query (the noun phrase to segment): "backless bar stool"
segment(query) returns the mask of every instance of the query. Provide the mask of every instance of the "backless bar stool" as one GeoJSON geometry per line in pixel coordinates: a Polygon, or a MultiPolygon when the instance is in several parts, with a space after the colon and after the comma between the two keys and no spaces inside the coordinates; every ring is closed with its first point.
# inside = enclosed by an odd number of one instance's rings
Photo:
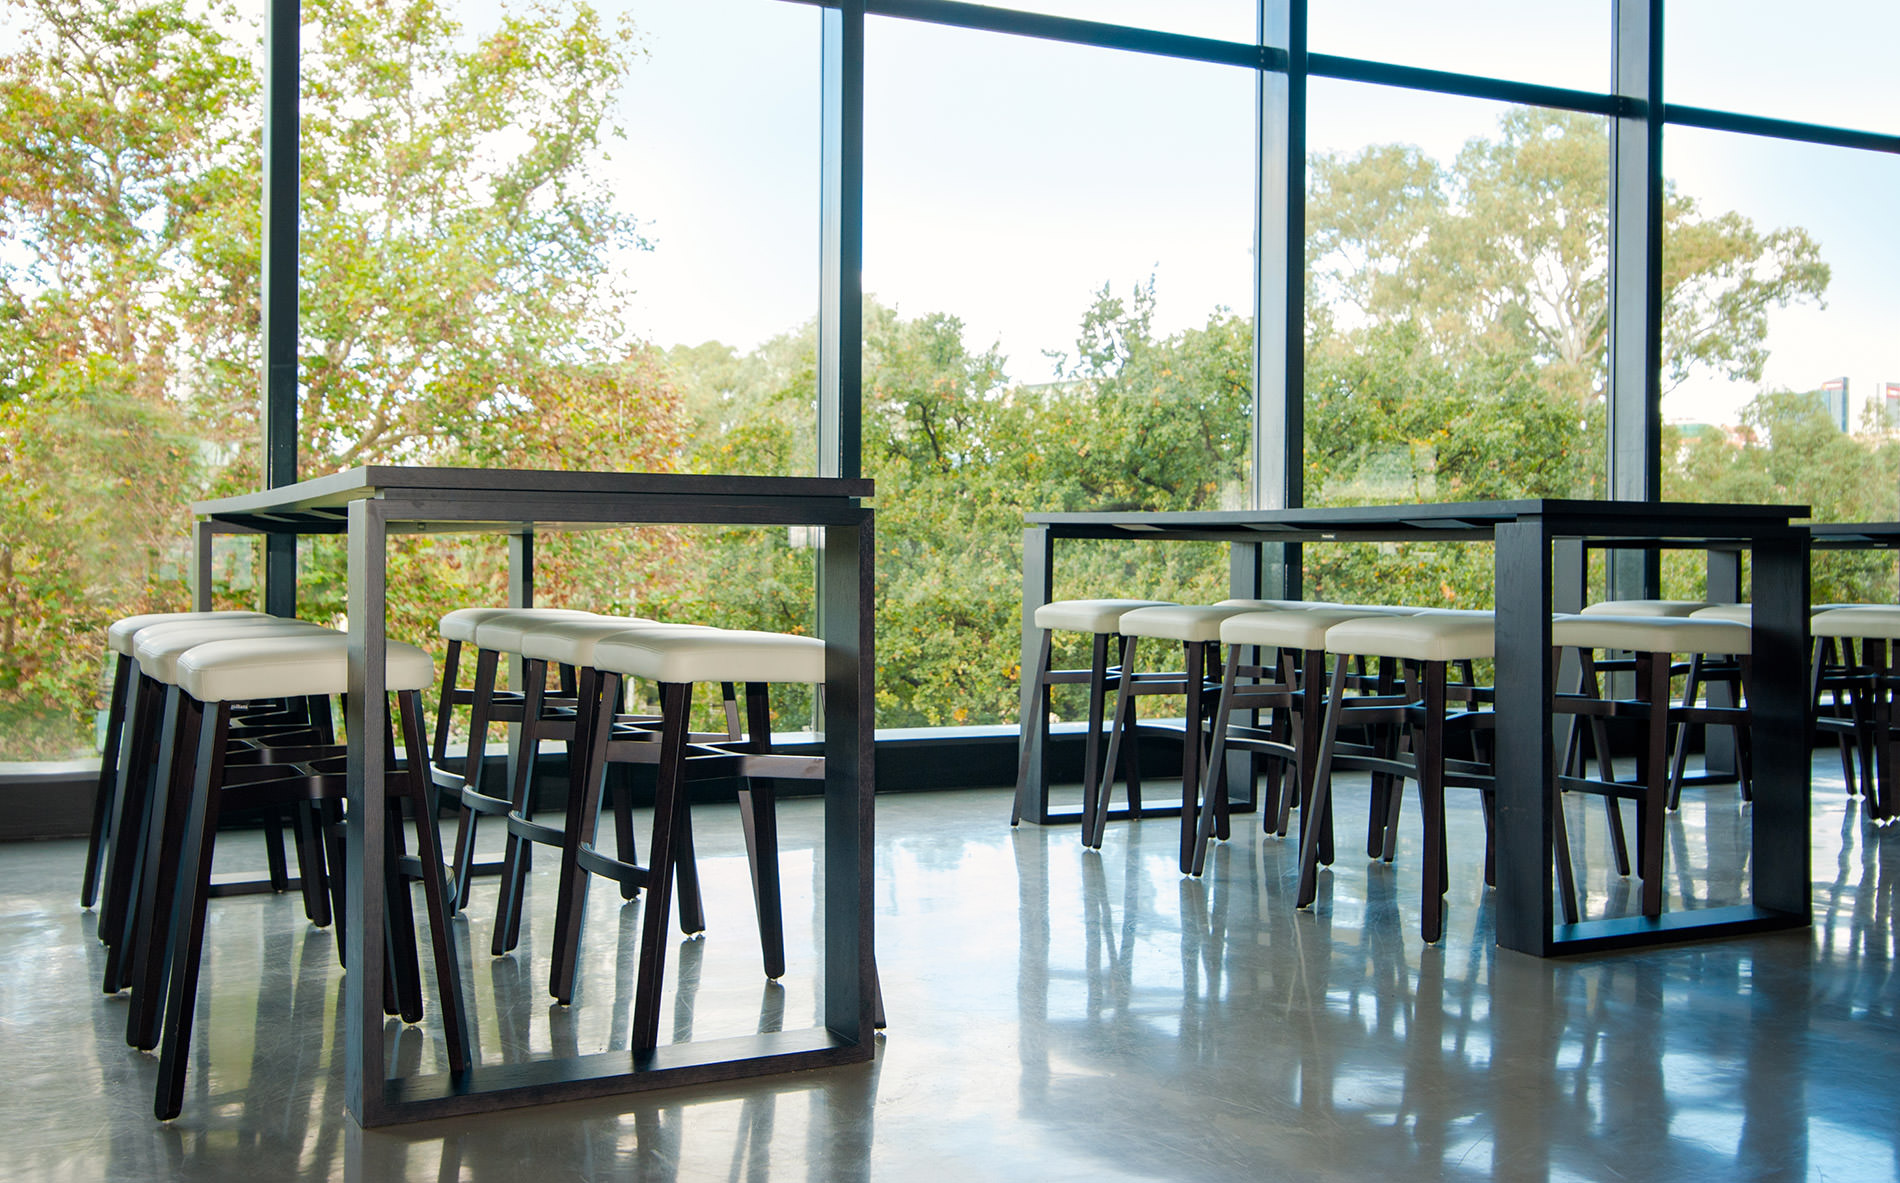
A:
{"type": "MultiPolygon", "coordinates": [[[[1193,873],[1200,847],[1196,840],[1199,823],[1197,802],[1204,756],[1204,725],[1215,703],[1205,692],[1218,676],[1222,621],[1253,610],[1243,605],[1217,606],[1166,605],[1134,609],[1120,615],[1117,631],[1126,640],[1121,653],[1116,709],[1099,786],[1085,785],[1083,843],[1094,850],[1101,847],[1121,744],[1138,742],[1136,708],[1139,696],[1161,694],[1185,696],[1182,772],[1180,865],[1183,873],[1193,873]],[[1139,639],[1145,637],[1175,642],[1181,645],[1183,660],[1181,671],[1139,673],[1137,667],[1139,639]]],[[[1207,796],[1211,830],[1225,840],[1229,825],[1224,776],[1218,793],[1207,796]]],[[[1139,816],[1138,789],[1131,783],[1130,813],[1139,816]]]]}
{"type": "Polygon", "coordinates": [[[1861,788],[1867,821],[1885,823],[1900,814],[1900,788],[1896,788],[1895,727],[1900,720],[1895,709],[1896,691],[1900,689],[1900,621],[1900,606],[1864,605],[1820,610],[1810,618],[1819,667],[1821,645],[1830,641],[1841,646],[1843,660],[1847,659],[1846,643],[1856,642],[1860,651],[1848,675],[1857,686],[1854,718],[1862,750],[1870,757],[1864,761],[1861,788]]]}
{"type": "MultiPolygon", "coordinates": [[[[510,800],[503,802],[507,835],[500,894],[491,952],[498,957],[518,946],[523,899],[533,843],[563,848],[572,816],[565,813],[559,826],[533,821],[533,777],[540,741],[544,738],[568,740],[570,770],[585,761],[580,736],[584,716],[598,698],[599,675],[592,665],[594,649],[599,642],[632,630],[651,627],[701,627],[689,625],[668,625],[638,617],[539,621],[524,626],[517,637],[496,637],[498,646],[518,652],[526,663],[527,677],[510,800]],[[571,717],[552,717],[542,707],[549,664],[561,668],[564,680],[574,679],[577,707],[571,717]]],[[[658,741],[659,716],[627,716],[616,701],[612,725],[615,739],[658,741]]],[[[615,793],[617,859],[625,864],[637,863],[630,802],[625,791],[615,793]]],[[[738,741],[742,733],[733,685],[722,686],[728,729],[722,734],[697,736],[693,739],[738,741]]],[[[622,882],[622,898],[633,899],[638,888],[622,882]]]]}
{"type": "MultiPolygon", "coordinates": [[[[439,633],[449,642],[443,670],[432,758],[437,767],[446,759],[449,723],[454,707],[467,706],[471,712],[469,737],[459,772],[442,781],[459,807],[455,844],[452,907],[459,911],[466,904],[471,878],[479,871],[500,871],[498,865],[475,866],[474,847],[479,816],[505,814],[511,805],[506,795],[485,788],[487,731],[491,722],[521,723],[526,689],[502,691],[495,688],[501,656],[517,647],[521,629],[533,623],[556,620],[599,619],[596,614],[579,610],[544,608],[473,608],[451,611],[439,621],[439,633]],[[462,646],[472,644],[476,649],[476,671],[472,690],[456,686],[462,646]],[[506,642],[508,650],[495,647],[506,642]]],[[[570,714],[573,707],[571,679],[564,683],[564,695],[550,702],[543,698],[543,708],[570,714]]]]}
{"type": "MultiPolygon", "coordinates": [[[[348,784],[342,769],[263,780],[225,791],[224,741],[230,726],[232,704],[268,694],[327,697],[348,692],[348,637],[334,635],[222,640],[189,650],[178,660],[178,679],[187,704],[180,744],[197,752],[191,763],[193,779],[178,866],[179,894],[167,943],[171,951],[155,1111],[160,1120],[177,1116],[181,1107],[203,944],[210,867],[218,812],[237,803],[343,796],[348,784]]],[[[401,809],[406,799],[416,819],[420,876],[424,888],[449,1068],[458,1073],[469,1067],[469,1034],[460,981],[455,932],[449,914],[420,705],[420,693],[434,685],[433,662],[423,650],[392,640],[387,647],[386,683],[396,702],[406,763],[390,774],[387,790],[391,813],[386,829],[388,874],[383,885],[389,941],[396,953],[390,964],[406,1022],[421,1020],[419,973],[414,963],[415,937],[401,855],[401,809]]],[[[394,736],[379,737],[394,752],[394,736]]]]}
{"type": "MultiPolygon", "coordinates": [[[[1423,828],[1421,932],[1426,943],[1437,943],[1444,935],[1444,904],[1449,874],[1444,832],[1444,790],[1448,785],[1490,789],[1492,780],[1488,766],[1447,757],[1448,664],[1493,658],[1495,651],[1495,625],[1489,613],[1426,612],[1421,614],[1359,617],[1332,625],[1326,632],[1325,649],[1335,655],[1311,804],[1307,808],[1322,816],[1329,803],[1341,728],[1358,720],[1403,722],[1413,735],[1411,756],[1362,757],[1353,762],[1371,771],[1417,780],[1423,828]],[[1396,696],[1347,697],[1347,656],[1394,658],[1406,664],[1406,691],[1396,696]]],[[[1321,824],[1304,824],[1297,907],[1308,907],[1316,897],[1321,824]]],[[[1456,720],[1478,724],[1479,711],[1465,711],[1456,720]]],[[[1391,846],[1391,821],[1387,821],[1384,845],[1391,846]]],[[[1375,793],[1375,826],[1381,807],[1375,793]]]]}
{"type": "MultiPolygon", "coordinates": [[[[1101,742],[1106,698],[1112,677],[1119,677],[1119,669],[1108,666],[1109,639],[1117,640],[1118,662],[1129,642],[1118,631],[1120,617],[1125,612],[1142,608],[1168,606],[1166,601],[1128,599],[1051,601],[1035,609],[1033,625],[1041,630],[1036,665],[1027,699],[1030,705],[1021,721],[1021,756],[1010,825],[1018,825],[1026,812],[1031,756],[1040,750],[1047,760],[1053,685],[1083,685],[1087,686],[1087,713],[1083,778],[1084,801],[1093,801],[1099,789],[1101,742]],[[1055,630],[1077,631],[1091,635],[1091,668],[1057,670],[1050,668],[1055,630]]],[[[1139,772],[1132,745],[1128,778],[1131,812],[1139,817],[1139,772]]],[[[1086,842],[1093,821],[1085,808],[1081,818],[1086,842]]]]}
{"type": "MultiPolygon", "coordinates": [[[[1331,626],[1374,613],[1368,610],[1319,605],[1247,612],[1226,618],[1220,623],[1220,638],[1228,647],[1219,700],[1213,718],[1210,754],[1202,790],[1202,812],[1190,874],[1203,873],[1206,848],[1214,832],[1204,802],[1221,790],[1218,781],[1228,748],[1264,754],[1290,764],[1293,774],[1262,810],[1262,832],[1285,836],[1296,797],[1301,807],[1302,834],[1314,815],[1305,806],[1311,799],[1325,705],[1326,677],[1325,636],[1331,626]],[[1235,721],[1236,712],[1276,711],[1271,727],[1245,726],[1235,721]],[[1265,650],[1266,663],[1253,665],[1243,659],[1248,650],[1265,650]]],[[[1335,856],[1329,816],[1320,820],[1318,860],[1329,865],[1335,856]]]]}
{"type": "MultiPolygon", "coordinates": [[[[192,645],[230,636],[312,630],[319,626],[260,614],[245,614],[221,618],[181,619],[144,625],[122,637],[130,682],[124,715],[106,845],[104,890],[95,931],[108,950],[102,988],[108,994],[123,988],[127,948],[123,938],[135,921],[134,909],[153,815],[152,795],[166,771],[163,743],[178,706],[168,687],[172,684],[171,667],[176,655],[192,645]]],[[[265,831],[270,890],[283,891],[290,886],[279,827],[269,818],[265,831]]],[[[288,729],[302,726],[301,720],[282,722],[288,729]]],[[[273,712],[282,702],[274,697],[270,701],[273,712]]],[[[285,719],[280,712],[268,718],[285,719]]]]}
{"type": "MultiPolygon", "coordinates": [[[[578,819],[568,827],[550,989],[560,1003],[571,1001],[589,874],[602,874],[647,888],[636,983],[633,1048],[637,1053],[655,1047],[666,928],[675,871],[695,875],[688,851],[674,849],[677,839],[691,832],[687,780],[702,775],[742,776],[739,803],[767,978],[783,976],[785,961],[779,878],[774,778],[824,779],[824,757],[775,755],[772,750],[769,686],[774,683],[823,684],[826,648],[819,638],[760,632],[683,627],[653,627],[597,642],[592,663],[599,676],[598,706],[587,730],[588,752],[584,774],[572,784],[578,795],[570,810],[578,819]],[[648,865],[634,866],[603,856],[593,846],[607,762],[626,758],[659,765],[648,865]],[[742,744],[693,745],[689,730],[692,685],[698,682],[745,683],[746,739],[742,744]],[[611,717],[620,681],[629,676],[659,683],[662,721],[657,752],[651,741],[614,742],[611,717]]],[[[681,927],[690,934],[703,928],[703,917],[685,914],[681,927]]]]}
{"type": "MultiPolygon", "coordinates": [[[[1687,617],[1620,617],[1592,614],[1555,616],[1551,624],[1552,649],[1609,650],[1634,653],[1636,699],[1620,701],[1559,694],[1553,696],[1554,711],[1640,719],[1644,728],[1636,780],[1628,783],[1613,779],[1601,754],[1599,779],[1560,777],[1560,789],[1586,791],[1632,799],[1638,803],[1638,869],[1642,879],[1642,912],[1650,919],[1661,915],[1664,820],[1669,784],[1669,726],[1689,722],[1746,727],[1749,718],[1746,707],[1673,706],[1670,689],[1673,654],[1724,654],[1736,659],[1745,701],[1752,636],[1749,628],[1725,620],[1687,617]]],[[[1577,921],[1567,841],[1561,841],[1557,851],[1567,924],[1577,921]]]]}
{"type": "Polygon", "coordinates": [[[80,898],[81,907],[92,908],[97,899],[98,878],[109,834],[113,801],[118,785],[122,738],[135,669],[131,650],[138,631],[151,625],[181,621],[210,621],[260,617],[266,614],[247,611],[145,613],[116,620],[108,629],[107,652],[112,662],[112,684],[104,733],[105,743],[95,797],[80,898]]]}
{"type": "MultiPolygon", "coordinates": [[[[107,994],[130,988],[126,1039],[131,1046],[147,1050],[156,1045],[159,1001],[166,966],[152,951],[170,920],[182,817],[188,803],[192,748],[180,741],[180,727],[190,705],[178,684],[178,660],[202,644],[227,640],[258,642],[279,638],[336,635],[330,630],[302,621],[270,618],[235,622],[170,624],[142,630],[134,648],[140,679],[163,687],[164,707],[152,744],[157,750],[150,771],[132,782],[141,795],[138,812],[125,818],[124,836],[139,841],[137,849],[114,851],[115,864],[136,867],[131,895],[123,901],[119,926],[101,937],[109,944],[103,988],[107,994]]],[[[326,742],[312,746],[312,741],[334,739],[321,717],[317,727],[240,726],[235,706],[222,757],[234,781],[252,773],[256,765],[277,762],[276,743],[281,740],[292,756],[308,752],[326,756],[338,750],[326,742]]],[[[298,816],[300,877],[306,916],[320,927],[332,920],[326,889],[325,859],[312,811],[291,803],[298,816]]],[[[211,895],[246,894],[255,889],[288,890],[281,849],[272,841],[273,865],[269,880],[208,885],[211,895]]],[[[265,812],[273,828],[279,809],[265,812]]]]}

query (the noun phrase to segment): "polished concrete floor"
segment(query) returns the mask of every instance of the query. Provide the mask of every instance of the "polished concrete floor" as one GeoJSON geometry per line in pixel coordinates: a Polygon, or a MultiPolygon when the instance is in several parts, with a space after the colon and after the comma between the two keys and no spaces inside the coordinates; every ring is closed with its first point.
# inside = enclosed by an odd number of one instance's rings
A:
{"type": "MultiPolygon", "coordinates": [[[[874,1064],[769,1081],[363,1132],[342,1113],[334,945],[289,896],[216,901],[185,1112],[164,1125],[149,1116],[156,1061],[123,1044],[124,1000],[98,993],[101,951],[75,898],[82,848],[70,842],[0,846],[0,1177],[9,1180],[651,1180],[1892,1179],[1900,1172],[1899,830],[1863,826],[1830,758],[1816,757],[1812,930],[1558,963],[1498,952],[1491,939],[1492,904],[1475,867],[1482,840],[1474,798],[1454,799],[1450,935],[1433,948],[1418,939],[1415,830],[1390,868],[1342,851],[1312,912],[1291,909],[1291,844],[1259,836],[1250,817],[1197,881],[1175,871],[1175,822],[1118,823],[1099,855],[1080,850],[1074,829],[1008,828],[1006,792],[899,794],[878,799],[878,947],[890,1023],[874,1064]]],[[[675,951],[661,1039],[703,1038],[813,1023],[816,803],[792,802],[784,812],[791,966],[782,987],[762,980],[735,818],[707,808],[698,821],[711,932],[675,951]]],[[[552,890],[544,857],[519,956],[488,957],[494,884],[479,881],[463,937],[483,1061],[615,1047],[627,1031],[627,978],[641,906],[593,892],[580,997],[564,1011],[543,994],[552,890]]],[[[1725,902],[1743,889],[1749,813],[1729,788],[1695,793],[1671,826],[1671,908],[1725,902]]],[[[396,1065],[429,1069],[440,1051],[428,1023],[389,1032],[396,1065]]],[[[1629,906],[1628,888],[1593,857],[1588,877],[1594,915],[1629,906]]],[[[1364,792],[1341,790],[1342,840],[1361,823],[1364,792]]],[[[1604,846],[1599,813],[1571,805],[1593,855],[1604,846]]],[[[256,855],[241,838],[219,852],[232,865],[256,855]]]]}

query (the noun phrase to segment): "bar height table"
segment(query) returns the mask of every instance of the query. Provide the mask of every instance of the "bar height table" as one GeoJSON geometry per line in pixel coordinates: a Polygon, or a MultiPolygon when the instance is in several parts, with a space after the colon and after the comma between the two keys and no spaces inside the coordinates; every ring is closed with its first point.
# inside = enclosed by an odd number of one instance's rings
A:
{"type": "MultiPolygon", "coordinates": [[[[1488,502],[1244,511],[1027,514],[1024,538],[1023,668],[1034,669],[1034,610],[1051,599],[1057,539],[1225,541],[1231,545],[1232,596],[1262,596],[1264,546],[1339,542],[1491,542],[1494,548],[1497,643],[1496,835],[1498,944],[1510,950],[1550,956],[1806,926],[1810,921],[1808,649],[1808,530],[1790,522],[1807,516],[1807,507],[1529,499],[1488,502]],[[1751,902],[1734,906],[1560,925],[1553,907],[1552,783],[1556,754],[1551,723],[1550,611],[1579,609],[1580,587],[1552,572],[1574,570],[1584,542],[1630,549],[1671,548],[1751,551],[1755,678],[1750,689],[1755,764],[1751,902]]],[[[1043,824],[1063,819],[1049,804],[1042,735],[1025,706],[1022,741],[1030,757],[1018,807],[1023,818],[1043,824]]]]}
{"type": "Polygon", "coordinates": [[[873,511],[860,503],[874,491],[870,480],[502,470],[374,466],[261,492],[195,504],[195,592],[198,608],[209,608],[212,540],[219,533],[347,534],[350,687],[345,718],[349,740],[347,955],[344,987],[346,1104],[363,1127],[862,1062],[873,1057],[872,837],[873,809],[873,511]],[[629,1051],[475,1066],[460,1075],[388,1076],[380,1009],[385,973],[383,916],[361,885],[381,882],[384,871],[384,747],[359,740],[383,734],[387,539],[408,532],[503,533],[512,538],[511,603],[532,603],[532,540],[536,531],[609,528],[636,524],[710,524],[823,528],[820,621],[827,648],[822,1025],[815,1028],[667,1046],[637,1058],[629,1051]]]}

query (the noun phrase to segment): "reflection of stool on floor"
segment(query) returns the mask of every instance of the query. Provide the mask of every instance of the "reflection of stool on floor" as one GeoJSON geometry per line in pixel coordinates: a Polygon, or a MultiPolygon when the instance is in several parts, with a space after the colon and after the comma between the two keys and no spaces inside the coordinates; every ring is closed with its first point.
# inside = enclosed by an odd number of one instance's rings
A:
{"type": "MultiPolygon", "coordinates": [[[[1035,609],[1034,626],[1041,630],[1035,671],[1022,671],[1028,676],[1021,725],[1021,756],[1010,825],[1016,825],[1033,810],[1028,799],[1032,759],[1040,752],[1044,765],[1037,779],[1046,789],[1052,703],[1051,688],[1057,685],[1087,685],[1087,730],[1085,738],[1083,781],[1085,801],[1093,801],[1100,789],[1100,756],[1106,697],[1111,677],[1119,677],[1119,662],[1129,643],[1118,631],[1121,614],[1136,609],[1168,605],[1163,601],[1122,599],[1052,601],[1035,609]],[[1091,666],[1087,669],[1051,669],[1053,633],[1058,630],[1083,632],[1091,636],[1091,666]],[[1108,665],[1108,647],[1111,637],[1118,642],[1118,667],[1108,665]]],[[[1132,747],[1128,777],[1131,813],[1139,814],[1139,774],[1132,747]]],[[[1082,816],[1084,845],[1091,845],[1093,820],[1085,809],[1082,816]]]]}

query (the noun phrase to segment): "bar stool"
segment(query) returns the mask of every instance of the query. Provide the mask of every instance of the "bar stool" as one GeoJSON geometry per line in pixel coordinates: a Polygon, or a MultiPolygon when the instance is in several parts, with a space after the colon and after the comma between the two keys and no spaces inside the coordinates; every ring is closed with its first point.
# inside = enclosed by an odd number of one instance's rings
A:
{"type": "MultiPolygon", "coordinates": [[[[1220,639],[1228,648],[1218,703],[1215,709],[1191,874],[1202,874],[1207,846],[1214,833],[1204,801],[1220,791],[1218,782],[1229,747],[1277,758],[1295,771],[1289,783],[1270,795],[1262,810],[1262,832],[1284,837],[1296,798],[1301,807],[1302,835],[1313,815],[1306,807],[1311,798],[1325,706],[1326,671],[1325,636],[1331,626],[1377,612],[1326,605],[1288,606],[1227,617],[1220,624],[1220,639]],[[1236,712],[1276,711],[1269,727],[1247,726],[1234,722],[1236,712]],[[1242,659],[1248,649],[1273,651],[1266,664],[1250,664],[1242,659]]],[[[1330,864],[1334,857],[1329,798],[1317,852],[1321,863],[1330,864]]]]}
{"type": "MultiPolygon", "coordinates": [[[[127,934],[136,923],[136,904],[155,816],[154,793],[161,789],[171,754],[164,744],[178,711],[172,668],[177,654],[198,643],[234,636],[306,632],[319,626],[249,612],[219,617],[179,617],[124,630],[114,643],[126,665],[130,685],[127,689],[105,847],[105,879],[96,925],[97,936],[108,948],[101,989],[112,994],[125,987],[127,934]]],[[[283,891],[290,887],[280,827],[271,817],[265,827],[270,890],[283,891]]],[[[307,727],[308,719],[284,714],[282,699],[274,697],[245,720],[259,730],[282,731],[307,727]]],[[[300,861],[307,861],[308,843],[300,846],[300,861]]],[[[314,881],[306,874],[306,889],[314,881]]]]}
{"type": "MultiPolygon", "coordinates": [[[[767,978],[782,976],[785,962],[779,879],[774,778],[824,779],[824,757],[776,755],[772,750],[769,686],[774,683],[823,684],[826,646],[817,638],[747,631],[661,626],[632,631],[596,642],[592,657],[599,678],[596,708],[587,725],[585,771],[571,782],[570,816],[563,862],[550,991],[563,1005],[571,1000],[589,875],[600,874],[647,889],[636,984],[633,1048],[636,1053],[655,1047],[666,928],[675,872],[696,877],[690,853],[690,811],[686,782],[705,776],[742,776],[739,802],[767,978]],[[657,764],[658,778],[648,862],[644,868],[604,856],[593,847],[607,763],[617,759],[657,764]],[[695,682],[745,683],[746,739],[742,744],[693,745],[688,727],[693,686],[695,682]],[[659,742],[613,740],[613,710],[622,678],[641,677],[659,683],[662,719],[659,742]]],[[[682,885],[681,928],[689,934],[704,929],[695,898],[689,910],[687,892],[696,880],[682,885]]]]}
{"type": "Polygon", "coordinates": [[[1823,645],[1839,643],[1844,670],[1841,680],[1853,686],[1855,694],[1852,720],[1857,745],[1864,753],[1861,789],[1868,820],[1884,824],[1900,814],[1900,791],[1896,791],[1895,730],[1896,722],[1895,695],[1900,683],[1900,605],[1859,605],[1824,609],[1813,614],[1810,625],[1816,647],[1816,673],[1819,686],[1823,645]],[[1846,646],[1849,641],[1858,643],[1859,655],[1853,655],[1846,646]]]}
{"type": "MultiPolygon", "coordinates": [[[[1085,803],[1094,800],[1099,790],[1101,738],[1110,678],[1119,676],[1119,669],[1109,667],[1107,657],[1110,638],[1117,640],[1118,667],[1129,641],[1117,631],[1121,614],[1135,609],[1168,606],[1168,601],[1128,599],[1055,600],[1036,608],[1032,624],[1040,631],[1036,668],[1025,699],[1029,705],[1021,722],[1021,757],[1010,825],[1019,824],[1025,812],[1032,754],[1048,750],[1052,704],[1051,688],[1057,685],[1085,685],[1087,689],[1087,730],[1085,738],[1083,781],[1085,803]],[[1058,630],[1083,632],[1091,636],[1091,666],[1087,669],[1051,669],[1053,634],[1058,630]]],[[[1132,746],[1128,779],[1131,810],[1139,815],[1139,771],[1132,746]]],[[[1085,807],[1082,819],[1086,838],[1091,821],[1085,807]]]]}
{"type": "Polygon", "coordinates": [[[256,618],[266,614],[247,611],[145,613],[118,619],[108,629],[106,652],[112,663],[112,684],[104,733],[105,743],[96,790],[80,897],[82,908],[92,908],[97,900],[98,873],[102,865],[119,776],[122,737],[135,668],[131,650],[138,631],[151,625],[184,621],[208,621],[256,618]]]}
{"type": "MultiPolygon", "coordinates": [[[[564,847],[571,815],[564,814],[560,826],[551,826],[533,821],[533,777],[540,743],[544,738],[568,741],[570,770],[584,762],[579,737],[583,707],[556,714],[544,710],[547,666],[559,667],[563,682],[574,682],[576,704],[592,704],[597,700],[599,675],[591,663],[597,643],[638,628],[701,626],[669,625],[639,617],[596,617],[585,619],[554,619],[507,625],[514,635],[495,635],[496,626],[482,626],[484,642],[523,657],[526,673],[521,725],[516,745],[510,797],[504,801],[463,791],[464,808],[473,801],[481,811],[502,813],[507,830],[501,887],[491,952],[498,957],[517,947],[523,899],[533,844],[564,847]]],[[[624,791],[615,794],[617,857],[623,863],[637,862],[629,797],[624,791]]],[[[660,717],[624,715],[617,701],[612,725],[616,739],[656,739],[660,717]]],[[[729,682],[722,687],[728,727],[723,734],[693,736],[693,740],[739,740],[741,732],[734,688],[729,682]]],[[[622,883],[622,898],[633,899],[638,888],[622,883]]]]}
{"type": "MultiPolygon", "coordinates": [[[[1453,785],[1491,790],[1492,779],[1487,765],[1447,757],[1447,723],[1476,726],[1489,721],[1490,712],[1466,711],[1454,716],[1448,710],[1448,664],[1492,658],[1495,651],[1495,624],[1489,613],[1428,612],[1415,615],[1363,616],[1333,624],[1325,633],[1325,650],[1335,655],[1310,807],[1323,820],[1330,805],[1331,779],[1337,765],[1346,764],[1418,782],[1423,830],[1421,932],[1427,944],[1442,940],[1449,870],[1444,837],[1444,788],[1453,785]],[[1412,754],[1366,755],[1342,761],[1338,753],[1340,729],[1359,722],[1403,724],[1413,735],[1412,754]],[[1373,656],[1400,660],[1405,666],[1405,693],[1347,698],[1347,656],[1373,656]]],[[[1317,894],[1321,826],[1303,821],[1298,907],[1310,907],[1317,894]]],[[[1390,846],[1391,824],[1383,828],[1384,845],[1390,846]]],[[[1375,826],[1381,803],[1374,801],[1375,826]]]]}
{"type": "MultiPolygon", "coordinates": [[[[229,639],[197,646],[178,658],[177,673],[185,704],[178,743],[193,781],[183,809],[168,809],[167,830],[176,822],[180,853],[176,866],[178,898],[165,942],[170,966],[162,1032],[155,1114],[162,1120],[177,1116],[181,1107],[202,952],[211,861],[218,815],[230,807],[344,797],[348,782],[340,761],[235,784],[228,783],[224,755],[233,704],[271,693],[299,697],[326,697],[347,692],[349,638],[340,634],[229,639]]],[[[385,893],[387,937],[394,950],[390,976],[402,1018],[412,1024],[422,1018],[420,979],[407,885],[402,870],[401,812],[406,799],[416,819],[419,874],[423,884],[450,1072],[463,1072],[469,1065],[469,1036],[435,819],[420,704],[420,693],[434,685],[434,664],[423,650],[393,640],[387,645],[386,685],[395,698],[406,764],[389,774],[385,893]]],[[[394,734],[380,738],[394,753],[394,734]]]]}
{"type": "MultiPolygon", "coordinates": [[[[490,722],[521,723],[527,689],[500,691],[495,686],[501,657],[517,649],[521,630],[533,624],[558,620],[592,620],[601,618],[588,611],[552,608],[470,608],[451,611],[439,621],[439,632],[448,642],[438,701],[437,723],[431,753],[434,767],[445,763],[451,715],[457,706],[470,709],[470,732],[459,772],[442,780],[459,807],[455,843],[452,906],[459,911],[465,904],[475,872],[474,848],[480,815],[506,814],[511,802],[505,796],[485,790],[487,734],[490,722]],[[473,688],[463,690],[456,685],[463,645],[476,647],[476,670],[473,688]]],[[[573,686],[570,672],[563,685],[563,695],[542,707],[566,713],[571,720],[573,686]]],[[[519,748],[511,749],[511,767],[519,748]]]]}
{"type": "MultiPolygon", "coordinates": [[[[1219,676],[1221,625],[1224,620],[1258,610],[1247,603],[1216,606],[1165,605],[1133,609],[1121,614],[1117,629],[1124,642],[1120,657],[1116,709],[1098,791],[1085,784],[1083,844],[1092,849],[1100,849],[1120,746],[1137,742],[1136,704],[1140,695],[1185,695],[1182,775],[1180,864],[1183,873],[1192,873],[1197,860],[1199,820],[1197,801],[1204,755],[1204,726],[1215,703],[1205,692],[1219,676]],[[1182,646],[1183,664],[1180,672],[1137,672],[1138,644],[1145,637],[1177,642],[1182,646]]],[[[1218,793],[1207,796],[1211,829],[1225,840],[1229,826],[1224,776],[1218,793]]],[[[1130,813],[1139,816],[1139,788],[1130,782],[1130,813]]]]}
{"type": "MultiPolygon", "coordinates": [[[[1676,654],[1722,654],[1734,657],[1745,702],[1752,638],[1750,628],[1724,620],[1689,617],[1623,617],[1580,614],[1554,617],[1551,627],[1552,649],[1575,648],[1587,661],[1591,651],[1604,649],[1634,653],[1636,699],[1621,701],[1582,695],[1553,694],[1554,711],[1640,719],[1644,729],[1635,782],[1616,781],[1607,763],[1607,753],[1599,753],[1600,778],[1560,777],[1561,788],[1616,796],[1638,802],[1638,868],[1642,881],[1642,911],[1650,919],[1660,915],[1662,898],[1663,819],[1668,798],[1670,725],[1692,722],[1746,727],[1749,718],[1747,708],[1670,705],[1671,658],[1676,654]]],[[[1558,844],[1559,878],[1563,881],[1566,923],[1577,921],[1567,840],[1558,844]]]]}

